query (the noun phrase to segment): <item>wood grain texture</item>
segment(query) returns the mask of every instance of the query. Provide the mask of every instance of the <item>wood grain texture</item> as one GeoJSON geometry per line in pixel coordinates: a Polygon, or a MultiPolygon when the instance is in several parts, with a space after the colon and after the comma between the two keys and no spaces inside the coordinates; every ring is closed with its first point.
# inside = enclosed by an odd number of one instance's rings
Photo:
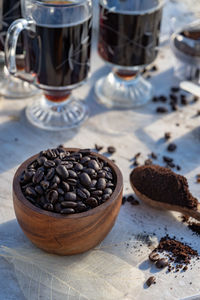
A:
{"type": "Polygon", "coordinates": [[[139,192],[135,187],[131,181],[131,185],[137,197],[147,204],[153,207],[154,208],[159,209],[172,211],[176,211],[188,216],[192,217],[200,221],[200,204],[198,204],[197,209],[198,210],[193,210],[186,207],[182,207],[177,205],[174,205],[162,202],[159,202],[149,198],[145,195],[139,192]]]}
{"type": "MultiPolygon", "coordinates": [[[[53,253],[61,255],[69,255],[81,253],[93,248],[104,239],[113,226],[120,209],[122,199],[123,185],[123,180],[122,175],[119,169],[112,161],[97,153],[91,153],[94,155],[107,162],[112,169],[116,177],[117,184],[115,189],[109,200],[97,207],[86,212],[69,215],[63,215],[43,210],[30,203],[23,195],[19,182],[20,176],[27,165],[34,161],[38,154],[25,161],[18,169],[15,174],[13,181],[13,198],[15,213],[19,224],[27,237],[38,247],[50,253],[53,253]]],[[[80,149],[72,148],[67,148],[66,151],[77,151],[80,149]]]]}

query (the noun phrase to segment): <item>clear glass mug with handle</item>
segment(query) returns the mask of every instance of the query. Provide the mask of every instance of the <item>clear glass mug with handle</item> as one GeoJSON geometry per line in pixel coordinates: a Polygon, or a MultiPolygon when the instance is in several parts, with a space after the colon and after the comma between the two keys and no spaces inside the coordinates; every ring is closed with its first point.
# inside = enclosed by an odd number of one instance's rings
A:
{"type": "Polygon", "coordinates": [[[26,115],[29,121],[34,125],[41,128],[49,130],[60,130],[75,127],[84,121],[87,116],[87,109],[85,105],[71,94],[71,91],[85,82],[90,68],[90,54],[92,23],[92,0],[52,1],[22,0],[22,14],[24,18],[18,20],[11,24],[7,34],[6,43],[6,64],[9,72],[15,76],[31,83],[35,85],[43,91],[43,95],[36,97],[26,110],[26,115]],[[26,72],[21,72],[16,69],[16,46],[19,35],[24,29],[26,33],[25,38],[25,50],[26,72]]]}
{"type": "Polygon", "coordinates": [[[151,83],[146,80],[141,75],[142,70],[156,59],[158,51],[159,39],[163,5],[165,0],[99,0],[99,11],[100,9],[99,23],[98,53],[107,65],[111,66],[112,70],[108,75],[98,80],[95,87],[95,90],[98,101],[108,107],[125,108],[134,108],[146,104],[152,98],[153,90],[151,83]]]}

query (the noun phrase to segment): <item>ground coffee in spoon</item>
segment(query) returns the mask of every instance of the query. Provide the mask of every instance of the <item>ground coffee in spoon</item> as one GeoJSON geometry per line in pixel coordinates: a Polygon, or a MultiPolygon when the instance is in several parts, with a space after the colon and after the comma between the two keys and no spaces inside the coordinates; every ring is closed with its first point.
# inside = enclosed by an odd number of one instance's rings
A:
{"type": "Polygon", "coordinates": [[[143,166],[135,168],[130,175],[130,179],[135,188],[141,193],[151,199],[157,201],[185,207],[196,210],[197,209],[198,201],[197,199],[193,197],[189,190],[187,179],[184,177],[175,173],[167,168],[161,167],[157,165],[149,165],[147,166],[143,166]]]}

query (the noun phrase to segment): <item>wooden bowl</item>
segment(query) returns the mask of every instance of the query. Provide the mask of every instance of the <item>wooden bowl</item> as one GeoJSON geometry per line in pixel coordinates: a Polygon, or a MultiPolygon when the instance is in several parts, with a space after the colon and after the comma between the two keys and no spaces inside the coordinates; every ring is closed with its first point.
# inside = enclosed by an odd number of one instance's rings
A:
{"type": "MultiPolygon", "coordinates": [[[[33,156],[20,165],[20,166],[16,172],[13,181],[13,199],[15,212],[18,222],[26,236],[38,247],[50,253],[62,255],[70,255],[84,252],[94,247],[104,239],[114,225],[116,218],[119,212],[122,200],[123,184],[123,180],[122,175],[119,169],[112,161],[97,153],[92,152],[90,153],[107,162],[112,169],[116,177],[116,187],[110,198],[104,203],[97,207],[85,212],[68,215],[62,215],[58,213],[50,212],[39,208],[35,206],[25,198],[21,190],[20,183],[20,176],[25,169],[31,162],[35,160],[38,155],[33,156]]],[[[67,148],[66,151],[75,152],[81,150],[74,148],[67,148]]]]}

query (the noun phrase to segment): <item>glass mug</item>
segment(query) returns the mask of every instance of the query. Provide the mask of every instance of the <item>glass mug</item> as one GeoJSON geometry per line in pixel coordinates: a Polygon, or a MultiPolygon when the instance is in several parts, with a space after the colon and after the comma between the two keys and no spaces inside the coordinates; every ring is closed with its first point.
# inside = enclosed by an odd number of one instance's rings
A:
{"type": "MultiPolygon", "coordinates": [[[[4,65],[5,57],[4,53],[6,34],[8,29],[12,22],[17,19],[21,18],[21,5],[20,0],[1,0],[0,3],[0,62],[2,63],[1,68],[2,68],[1,72],[0,91],[1,95],[8,98],[24,98],[29,97],[33,95],[39,91],[37,89],[26,82],[20,80],[10,75],[4,65]]],[[[24,65],[25,61],[24,62],[23,47],[23,40],[22,35],[18,41],[17,46],[17,51],[16,60],[18,69],[24,69],[24,65]]]]}
{"type": "Polygon", "coordinates": [[[95,87],[95,91],[99,102],[109,107],[126,108],[132,108],[146,104],[152,98],[153,90],[152,85],[139,74],[145,67],[153,62],[157,56],[163,4],[165,0],[99,0],[99,10],[100,8],[99,25],[98,52],[100,56],[106,63],[112,67],[112,72],[98,81],[95,87]]]}
{"type": "Polygon", "coordinates": [[[43,91],[43,95],[34,100],[26,109],[26,115],[29,121],[34,125],[41,128],[51,130],[60,130],[75,127],[84,121],[88,114],[86,106],[72,95],[71,91],[85,82],[90,68],[90,56],[92,24],[92,5],[91,0],[53,1],[22,0],[22,12],[24,19],[20,19],[14,22],[9,28],[6,41],[6,62],[9,72],[17,77],[32,83],[43,91]],[[15,53],[19,33],[26,29],[25,42],[25,58],[26,62],[25,67],[26,72],[17,71],[15,53]]]}

